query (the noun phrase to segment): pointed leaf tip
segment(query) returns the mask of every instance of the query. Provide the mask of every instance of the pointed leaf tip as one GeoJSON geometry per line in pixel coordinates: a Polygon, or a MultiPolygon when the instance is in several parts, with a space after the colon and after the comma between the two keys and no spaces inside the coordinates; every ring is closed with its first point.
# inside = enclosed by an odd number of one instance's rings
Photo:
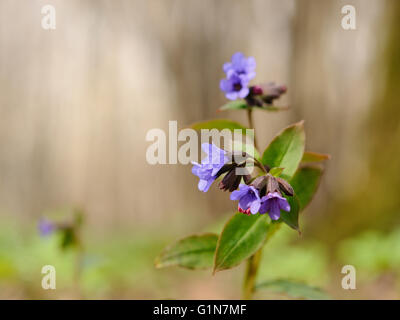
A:
{"type": "Polygon", "coordinates": [[[285,179],[290,179],[296,171],[303,156],[305,143],[304,120],[291,125],[282,130],[271,142],[264,152],[262,158],[262,163],[271,167],[280,167],[285,168],[281,176],[285,179]]]}
{"type": "Polygon", "coordinates": [[[206,234],[194,235],[182,239],[167,247],[163,251],[155,260],[155,268],[162,268],[170,266],[178,266],[190,269],[203,269],[212,267],[213,263],[214,254],[218,238],[218,235],[209,233],[204,233],[206,234]]]}
{"type": "Polygon", "coordinates": [[[241,213],[237,213],[227,222],[219,238],[215,254],[214,261],[213,275],[214,274],[219,271],[232,268],[255,253],[262,245],[267,235],[268,229],[268,222],[267,215],[262,215],[258,214],[249,216],[241,213]]]}

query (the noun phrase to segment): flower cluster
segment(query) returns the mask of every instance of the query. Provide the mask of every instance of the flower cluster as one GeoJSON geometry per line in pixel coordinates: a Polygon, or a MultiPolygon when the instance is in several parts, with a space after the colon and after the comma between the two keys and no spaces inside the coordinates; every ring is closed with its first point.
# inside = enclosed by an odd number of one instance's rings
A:
{"type": "Polygon", "coordinates": [[[204,143],[202,146],[203,151],[207,154],[207,157],[202,160],[201,164],[195,163],[197,162],[192,162],[193,166],[192,171],[193,174],[197,175],[200,179],[198,186],[200,191],[207,192],[209,188],[213,182],[217,177],[223,166],[227,163],[229,159],[225,151],[217,147],[213,144],[204,143]]]}
{"type": "Polygon", "coordinates": [[[237,174],[236,168],[240,167],[244,168],[246,164],[246,160],[238,163],[232,155],[212,144],[204,143],[201,149],[208,155],[199,163],[193,162],[192,173],[200,178],[198,186],[200,191],[207,192],[214,181],[219,177],[225,174],[218,187],[223,190],[232,192],[230,199],[239,201],[238,208],[239,212],[247,214],[263,214],[268,213],[272,220],[278,220],[280,217],[280,210],[290,212],[290,206],[287,200],[282,194],[283,193],[289,196],[293,196],[293,189],[286,181],[278,177],[275,177],[268,173],[257,177],[253,177],[244,171],[244,174],[237,174]]]}
{"type": "Polygon", "coordinates": [[[251,107],[260,107],[271,106],[274,100],[279,98],[282,94],[286,93],[287,89],[285,85],[278,85],[272,82],[258,85],[250,86],[249,88],[249,82],[255,77],[256,73],[255,74],[256,63],[254,57],[246,57],[242,52],[238,52],[232,55],[231,61],[224,64],[223,69],[226,75],[226,78],[220,81],[220,88],[225,94],[226,98],[230,100],[245,99],[248,106],[251,107]]]}
{"type": "Polygon", "coordinates": [[[228,62],[223,65],[223,70],[226,74],[226,79],[222,79],[220,82],[220,86],[221,90],[225,92],[226,99],[235,100],[239,98],[244,98],[248,96],[250,91],[249,86],[248,88],[249,81],[255,77],[255,71],[256,63],[254,57],[250,57],[246,58],[243,53],[237,52],[232,57],[231,62],[228,62]]]}

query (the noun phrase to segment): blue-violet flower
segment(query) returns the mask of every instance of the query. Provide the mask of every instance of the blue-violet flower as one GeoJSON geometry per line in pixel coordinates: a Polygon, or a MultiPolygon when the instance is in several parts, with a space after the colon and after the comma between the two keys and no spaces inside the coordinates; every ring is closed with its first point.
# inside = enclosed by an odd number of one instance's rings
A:
{"type": "Polygon", "coordinates": [[[213,144],[203,143],[202,148],[205,153],[207,153],[207,157],[202,159],[201,163],[192,162],[193,165],[192,172],[194,174],[200,178],[198,185],[199,191],[207,192],[211,185],[217,177],[217,174],[221,169],[229,160],[227,152],[217,147],[213,144]]]}
{"type": "Polygon", "coordinates": [[[261,198],[261,205],[258,211],[262,214],[267,212],[272,220],[278,220],[280,217],[280,210],[283,210],[289,212],[290,210],[290,206],[286,198],[285,198],[277,192],[273,192],[269,193],[265,196],[261,198]]]}
{"type": "Polygon", "coordinates": [[[55,224],[50,221],[46,219],[41,219],[38,224],[38,226],[39,232],[41,236],[47,236],[51,234],[56,229],[55,224]]]}
{"type": "Polygon", "coordinates": [[[259,192],[255,187],[244,184],[239,184],[239,190],[233,191],[230,197],[231,200],[239,200],[238,209],[241,212],[248,214],[250,213],[255,214],[259,211],[261,204],[260,195],[259,197],[259,192]]]}
{"type": "Polygon", "coordinates": [[[230,76],[230,77],[226,79],[222,79],[220,82],[220,89],[224,92],[227,99],[231,100],[235,100],[239,98],[245,98],[249,93],[248,82],[249,82],[247,78],[243,75],[239,75],[235,73],[230,76]]]}
{"type": "Polygon", "coordinates": [[[249,94],[250,90],[248,86],[249,81],[255,77],[255,71],[256,63],[254,57],[250,57],[246,58],[243,53],[237,52],[232,57],[231,62],[228,62],[223,65],[223,69],[226,74],[226,79],[222,79],[220,82],[220,86],[221,90],[225,93],[226,98],[231,100],[235,100],[239,98],[245,98],[249,94]]]}
{"type": "Polygon", "coordinates": [[[248,81],[254,78],[256,74],[255,71],[256,66],[256,62],[254,57],[250,57],[246,58],[244,54],[240,52],[236,52],[232,57],[230,62],[225,63],[223,66],[223,70],[226,74],[228,79],[233,74],[241,75],[245,76],[248,81]]]}

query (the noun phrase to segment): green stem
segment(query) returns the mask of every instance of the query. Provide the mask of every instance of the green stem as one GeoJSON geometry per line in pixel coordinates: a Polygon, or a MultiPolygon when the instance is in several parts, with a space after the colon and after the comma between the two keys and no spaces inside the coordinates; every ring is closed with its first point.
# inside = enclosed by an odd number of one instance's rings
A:
{"type": "Polygon", "coordinates": [[[262,255],[262,246],[257,252],[248,259],[243,288],[243,299],[246,300],[251,300],[252,298],[253,293],[256,279],[262,255]]]}
{"type": "Polygon", "coordinates": [[[252,113],[252,109],[251,107],[247,109],[247,113],[249,125],[249,128],[254,130],[254,145],[257,150],[257,147],[255,131],[253,122],[252,113]]]}
{"type": "MultiPolygon", "coordinates": [[[[256,278],[258,271],[262,255],[262,246],[257,252],[248,259],[243,288],[243,300],[250,300],[252,297],[254,289],[256,278]]],[[[247,111],[248,120],[250,129],[254,129],[252,114],[252,108],[248,108],[247,111]]],[[[255,132],[254,133],[254,146],[257,150],[257,145],[256,141],[255,132]]]]}
{"type": "Polygon", "coordinates": [[[74,276],[74,280],[76,292],[79,299],[82,299],[83,297],[81,285],[81,281],[82,277],[81,278],[82,273],[84,253],[82,246],[79,243],[75,253],[75,261],[74,276]]]}
{"type": "MultiPolygon", "coordinates": [[[[264,243],[258,251],[248,259],[246,271],[244,279],[243,290],[243,299],[248,300],[252,299],[253,294],[262,254],[263,247],[272,235],[279,229],[280,225],[279,223],[270,223],[267,231],[267,235],[264,243]]],[[[254,129],[252,114],[252,108],[248,108],[247,111],[248,120],[249,124],[249,128],[254,129]]],[[[254,146],[257,150],[256,136],[254,131],[254,146]]],[[[263,165],[261,163],[263,171],[266,171],[263,165]]]]}
{"type": "Polygon", "coordinates": [[[257,276],[262,255],[262,251],[264,246],[267,242],[275,233],[280,227],[281,223],[273,223],[271,222],[268,227],[267,235],[265,240],[261,248],[252,256],[248,259],[247,264],[243,287],[243,300],[251,300],[254,292],[255,284],[257,276]]]}

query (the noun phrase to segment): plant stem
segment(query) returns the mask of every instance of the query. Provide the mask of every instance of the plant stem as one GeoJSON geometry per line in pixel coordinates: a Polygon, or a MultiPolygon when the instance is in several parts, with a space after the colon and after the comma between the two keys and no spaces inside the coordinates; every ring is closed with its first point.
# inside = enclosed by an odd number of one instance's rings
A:
{"type": "Polygon", "coordinates": [[[255,130],[253,122],[252,113],[252,108],[248,108],[247,111],[248,120],[249,124],[249,128],[254,130],[254,146],[257,150],[257,146],[256,139],[255,130]]]}
{"type": "Polygon", "coordinates": [[[280,227],[282,223],[273,223],[271,222],[268,227],[267,235],[261,248],[252,256],[248,259],[244,282],[243,287],[243,299],[248,300],[252,299],[252,296],[254,291],[255,283],[260,263],[262,255],[262,251],[264,246],[268,241],[276,232],[280,227]]]}
{"type": "MultiPolygon", "coordinates": [[[[270,238],[280,227],[280,223],[271,223],[268,227],[267,235],[264,243],[258,251],[248,259],[247,264],[243,287],[243,299],[248,300],[252,299],[253,294],[256,280],[262,255],[262,251],[265,244],[270,238]]],[[[249,124],[249,128],[254,129],[252,114],[252,108],[248,108],[247,111],[248,120],[249,124]]],[[[254,147],[257,149],[256,139],[254,131],[254,147]]],[[[264,165],[262,168],[265,171],[264,165]]]]}
{"type": "MultiPolygon", "coordinates": [[[[262,254],[262,246],[257,252],[248,259],[244,281],[243,290],[243,300],[251,300],[252,296],[260,262],[262,254]]],[[[252,114],[252,108],[248,108],[247,111],[248,120],[250,129],[254,129],[252,114]]],[[[256,141],[255,132],[254,133],[254,146],[257,150],[257,145],[256,141]]]]}
{"type": "Polygon", "coordinates": [[[82,299],[83,297],[81,285],[81,279],[83,264],[84,253],[83,246],[79,243],[77,249],[76,247],[75,259],[74,280],[75,285],[76,293],[79,299],[82,299]]]}
{"type": "Polygon", "coordinates": [[[248,259],[247,264],[244,282],[243,289],[243,299],[246,300],[251,300],[252,298],[253,293],[256,279],[262,254],[262,246],[255,254],[248,259]]]}

